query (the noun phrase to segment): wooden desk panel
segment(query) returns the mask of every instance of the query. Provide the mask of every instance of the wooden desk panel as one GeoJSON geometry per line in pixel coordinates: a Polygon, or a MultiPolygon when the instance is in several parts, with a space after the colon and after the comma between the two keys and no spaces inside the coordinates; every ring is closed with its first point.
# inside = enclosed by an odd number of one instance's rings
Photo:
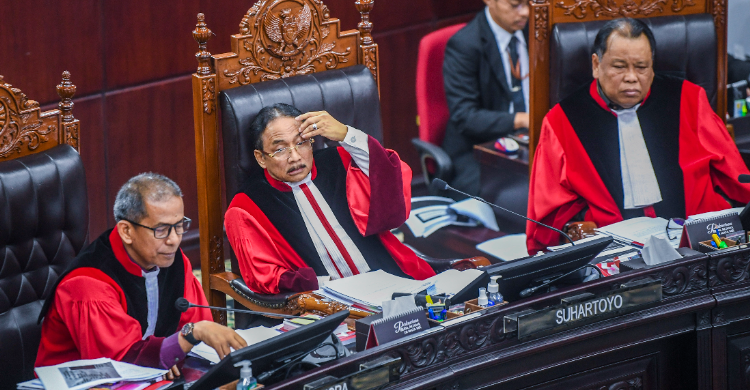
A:
{"type": "Polygon", "coordinates": [[[460,323],[438,328],[355,355],[270,387],[282,389],[302,389],[304,383],[329,375],[340,377],[358,370],[359,364],[384,356],[401,357],[401,382],[390,385],[388,389],[569,389],[732,389],[747,388],[750,361],[750,247],[731,253],[712,257],[701,255],[642,270],[630,272],[537,296],[488,310],[479,317],[460,323]],[[640,280],[647,277],[662,281],[663,300],[634,312],[565,330],[543,337],[519,340],[516,333],[503,333],[504,316],[527,309],[539,309],[559,303],[561,298],[585,292],[601,294],[630,281],[640,280]]]}

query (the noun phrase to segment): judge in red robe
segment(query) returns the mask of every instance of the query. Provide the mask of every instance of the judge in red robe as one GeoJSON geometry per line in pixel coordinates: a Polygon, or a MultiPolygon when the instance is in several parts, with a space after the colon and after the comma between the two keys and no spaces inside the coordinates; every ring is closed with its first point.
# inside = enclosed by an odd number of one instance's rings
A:
{"type": "Polygon", "coordinates": [[[394,237],[390,230],[400,226],[409,215],[411,170],[394,152],[383,148],[378,141],[358,130],[340,123],[325,112],[303,113],[285,103],[263,108],[251,126],[257,140],[255,156],[263,170],[248,178],[229,206],[225,216],[225,225],[230,244],[237,255],[241,274],[248,287],[258,293],[270,294],[318,289],[318,278],[336,279],[378,269],[400,276],[421,279],[436,275],[430,266],[394,237]],[[312,152],[312,139],[316,134],[340,142],[341,146],[312,152]]]}
{"type": "Polygon", "coordinates": [[[189,261],[179,247],[182,235],[188,229],[190,221],[184,217],[181,191],[174,182],[163,176],[149,173],[139,175],[129,180],[118,193],[115,203],[116,228],[105,232],[80,253],[58,280],[43,307],[39,319],[43,319],[41,340],[35,366],[48,366],[74,360],[104,357],[149,367],[172,368],[169,378],[180,374],[175,366],[196,343],[203,341],[215,348],[221,357],[229,353],[229,346],[238,349],[247,345],[233,330],[212,322],[209,309],[194,308],[181,313],[174,307],[176,299],[182,297],[198,305],[208,305],[201,286],[194,275],[189,261]]]}
{"type": "MultiPolygon", "coordinates": [[[[603,226],[638,216],[674,218],[730,208],[727,198],[740,203],[750,202],[750,188],[737,182],[738,174],[747,174],[748,170],[721,119],[714,113],[702,88],[688,81],[654,74],[652,65],[654,41],[652,32],[640,20],[624,18],[610,21],[597,33],[592,56],[594,81],[561,101],[545,117],[531,175],[528,209],[529,217],[560,229],[570,220],[587,220],[603,226]]],[[[530,254],[559,243],[559,233],[527,222],[527,248],[530,254]]]]}

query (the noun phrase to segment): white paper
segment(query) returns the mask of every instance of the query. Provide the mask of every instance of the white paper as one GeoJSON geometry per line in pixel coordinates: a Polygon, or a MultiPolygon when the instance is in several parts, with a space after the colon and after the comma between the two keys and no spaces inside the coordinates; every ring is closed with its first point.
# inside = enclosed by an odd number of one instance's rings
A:
{"type": "Polygon", "coordinates": [[[476,247],[478,250],[500,259],[507,261],[528,257],[528,254],[526,244],[526,235],[522,233],[523,234],[517,234],[507,235],[480,243],[476,247]]]}
{"type": "Polygon", "coordinates": [[[482,275],[483,271],[475,269],[468,269],[463,271],[459,271],[454,269],[449,269],[439,274],[425,280],[425,281],[435,285],[436,289],[435,295],[440,295],[444,294],[451,295],[456,295],[468,285],[482,275]]]}
{"type": "Polygon", "coordinates": [[[70,390],[87,389],[98,384],[116,382],[125,380],[130,381],[145,381],[159,378],[167,373],[167,370],[143,367],[106,358],[72,361],[53,366],[35,368],[35,372],[46,389],[57,389],[70,390]]]}
{"type": "MultiPolygon", "coordinates": [[[[280,332],[272,328],[268,328],[261,326],[252,328],[236,330],[236,333],[242,337],[246,342],[248,346],[252,345],[271,338],[281,334],[280,332]]],[[[213,348],[202,342],[191,349],[190,355],[200,357],[211,362],[213,364],[219,363],[220,359],[218,354],[213,348]]]]}
{"type": "Polygon", "coordinates": [[[369,272],[331,281],[326,284],[322,291],[324,295],[342,302],[346,304],[353,302],[361,303],[370,306],[381,308],[382,301],[390,301],[393,293],[397,292],[413,294],[425,289],[430,286],[430,282],[408,279],[389,274],[382,270],[377,270],[369,272]]]}
{"type": "Polygon", "coordinates": [[[472,198],[468,198],[464,200],[452,204],[448,207],[453,210],[458,214],[463,215],[480,222],[483,225],[488,228],[495,231],[499,231],[499,229],[494,212],[489,205],[472,198]]]}
{"type": "MultiPolygon", "coordinates": [[[[643,246],[648,239],[652,236],[668,239],[667,234],[667,228],[668,220],[660,217],[655,218],[645,217],[638,217],[619,222],[608,226],[598,228],[597,231],[613,236],[614,238],[629,242],[633,242],[643,246]]],[[[669,231],[674,239],[670,240],[670,244],[674,247],[678,247],[681,236],[681,231],[673,231],[669,231]]]]}
{"type": "Polygon", "coordinates": [[[383,313],[383,318],[394,317],[407,312],[414,310],[416,306],[413,295],[406,296],[402,296],[390,301],[385,301],[382,303],[383,313]]]}

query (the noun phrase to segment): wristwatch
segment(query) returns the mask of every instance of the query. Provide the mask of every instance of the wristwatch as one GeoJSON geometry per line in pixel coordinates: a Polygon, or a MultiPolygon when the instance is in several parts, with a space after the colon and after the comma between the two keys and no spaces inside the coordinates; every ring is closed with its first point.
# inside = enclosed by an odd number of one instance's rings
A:
{"type": "Polygon", "coordinates": [[[185,340],[189,342],[190,344],[195,345],[199,344],[201,341],[197,340],[193,335],[194,323],[186,323],[183,327],[180,332],[185,339],[185,340]]]}

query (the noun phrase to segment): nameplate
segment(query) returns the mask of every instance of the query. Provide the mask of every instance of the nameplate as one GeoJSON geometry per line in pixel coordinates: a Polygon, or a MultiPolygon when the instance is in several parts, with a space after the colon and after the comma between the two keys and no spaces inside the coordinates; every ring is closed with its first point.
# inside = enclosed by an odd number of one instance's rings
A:
{"type": "Polygon", "coordinates": [[[630,284],[623,285],[618,289],[599,296],[592,294],[582,294],[578,296],[563,299],[561,304],[537,311],[527,311],[504,317],[506,333],[517,330],[519,339],[534,336],[540,336],[602,320],[633,311],[662,300],[662,287],[660,281],[648,279],[630,284]]]}
{"type": "Polygon", "coordinates": [[[341,378],[331,376],[327,376],[304,385],[303,390],[368,390],[381,388],[400,379],[399,368],[402,359],[383,356],[371,362],[360,364],[359,371],[341,378]]]}

